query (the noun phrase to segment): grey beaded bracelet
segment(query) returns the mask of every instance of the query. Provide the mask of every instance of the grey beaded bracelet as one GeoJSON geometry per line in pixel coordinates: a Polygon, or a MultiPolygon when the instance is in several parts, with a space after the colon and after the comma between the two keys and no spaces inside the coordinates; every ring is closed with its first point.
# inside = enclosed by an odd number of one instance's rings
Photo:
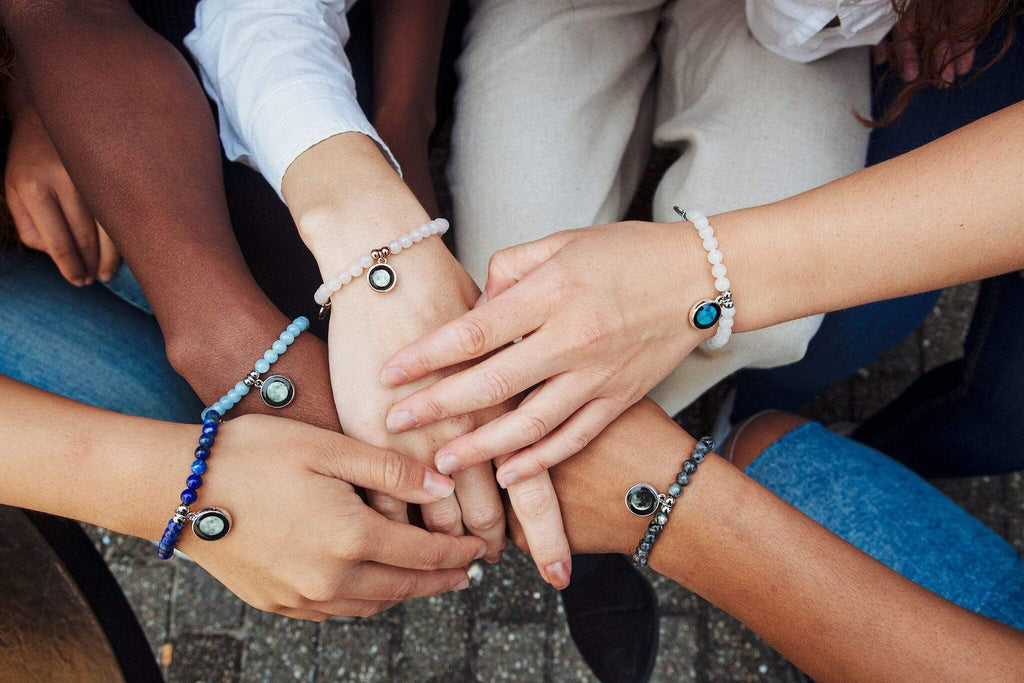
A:
{"type": "Polygon", "coordinates": [[[714,445],[711,436],[705,436],[698,440],[688,459],[683,462],[681,469],[675,480],[668,488],[668,494],[659,493],[653,486],[643,483],[636,484],[627,491],[625,501],[627,509],[633,514],[639,516],[654,516],[632,557],[633,564],[638,568],[646,565],[653,546],[668,521],[676,500],[682,493],[683,488],[689,484],[699,464],[703,462],[707,454],[714,445]]]}

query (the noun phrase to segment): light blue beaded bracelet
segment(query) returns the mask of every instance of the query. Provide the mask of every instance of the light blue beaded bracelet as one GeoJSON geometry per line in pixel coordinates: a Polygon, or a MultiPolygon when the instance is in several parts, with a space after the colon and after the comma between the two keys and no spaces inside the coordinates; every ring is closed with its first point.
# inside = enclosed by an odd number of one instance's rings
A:
{"type": "Polygon", "coordinates": [[[263,376],[288,348],[309,325],[309,320],[304,316],[300,316],[294,320],[287,327],[255,363],[252,371],[217,401],[203,411],[202,416],[204,420],[208,411],[214,410],[222,417],[247,394],[253,386],[258,388],[262,399],[271,408],[282,408],[291,403],[295,394],[295,386],[289,379],[282,375],[263,376]]]}
{"type": "Polygon", "coordinates": [[[253,386],[259,388],[264,402],[270,407],[281,408],[289,404],[294,397],[295,389],[291,381],[282,375],[262,377],[304,330],[308,329],[309,321],[305,316],[301,316],[292,321],[260,359],[254,363],[254,370],[216,402],[204,410],[201,416],[203,423],[198,446],[195,451],[185,488],[180,495],[181,503],[176,509],[165,530],[157,547],[158,556],[165,560],[170,558],[186,522],[191,521],[192,531],[200,539],[209,541],[218,540],[227,534],[231,526],[231,516],[225,511],[215,507],[208,507],[196,513],[191,512],[191,506],[198,498],[198,490],[202,485],[220,422],[225,414],[247,394],[253,386]]]}

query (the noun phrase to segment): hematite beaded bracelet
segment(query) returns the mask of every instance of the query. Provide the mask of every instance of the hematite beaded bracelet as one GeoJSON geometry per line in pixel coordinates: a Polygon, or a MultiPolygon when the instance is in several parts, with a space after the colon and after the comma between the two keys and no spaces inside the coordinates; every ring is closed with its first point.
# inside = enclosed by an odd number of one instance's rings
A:
{"type": "Polygon", "coordinates": [[[260,388],[262,398],[269,407],[280,408],[289,404],[294,396],[294,385],[285,376],[275,375],[263,379],[261,375],[269,371],[271,366],[309,325],[308,319],[301,316],[292,321],[260,359],[254,363],[254,370],[214,404],[203,411],[201,432],[185,487],[180,496],[181,504],[177,507],[164,532],[157,548],[158,556],[165,560],[170,558],[186,522],[191,520],[193,533],[202,540],[213,541],[224,537],[231,528],[231,516],[225,511],[215,507],[204,508],[197,513],[191,512],[191,505],[196,502],[212,450],[222,417],[249,392],[252,386],[260,388]]]}
{"type": "Polygon", "coordinates": [[[645,566],[654,544],[668,521],[677,498],[682,494],[683,488],[689,484],[699,465],[714,445],[711,436],[705,436],[698,440],[688,459],[683,462],[681,470],[676,479],[668,488],[668,494],[659,493],[653,486],[643,483],[636,484],[627,491],[625,501],[627,509],[633,514],[639,516],[654,516],[631,559],[637,568],[645,566]]]}

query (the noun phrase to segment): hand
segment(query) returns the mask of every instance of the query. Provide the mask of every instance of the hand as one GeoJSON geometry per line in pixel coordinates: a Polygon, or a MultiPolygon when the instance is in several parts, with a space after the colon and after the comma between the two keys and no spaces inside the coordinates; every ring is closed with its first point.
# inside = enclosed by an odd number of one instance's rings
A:
{"type": "Polygon", "coordinates": [[[492,357],[395,403],[389,415],[410,415],[403,424],[421,426],[495,405],[539,384],[515,410],[444,446],[435,457],[438,470],[449,474],[480,462],[515,452],[497,471],[498,482],[505,486],[524,481],[582,449],[614,419],[669,374],[704,337],[687,323],[689,306],[714,292],[699,241],[677,224],[629,222],[557,233],[547,238],[499,252],[492,256],[485,293],[474,310],[397,352],[384,366],[382,378],[397,387],[431,372],[492,353],[492,357]]]}
{"type": "MultiPolygon", "coordinates": [[[[399,279],[395,289],[385,294],[374,292],[359,278],[343,287],[333,298],[329,338],[331,377],[339,418],[346,433],[367,442],[392,448],[431,463],[439,446],[466,432],[496,413],[438,421],[430,428],[400,435],[386,429],[386,409],[410,389],[397,390],[381,384],[379,371],[384,359],[401,345],[466,312],[477,295],[476,287],[437,237],[429,237],[391,260],[399,279]]],[[[427,219],[424,211],[367,137],[357,134],[340,134],[307,150],[290,166],[282,188],[306,242],[329,280],[361,254],[427,219]]],[[[420,508],[429,529],[461,533],[464,528],[488,542],[487,560],[498,561],[506,543],[504,511],[490,465],[486,463],[456,474],[456,498],[420,508]]],[[[567,584],[572,565],[551,483],[545,477],[508,491],[512,502],[523,515],[541,575],[559,589],[567,584]]],[[[381,492],[370,494],[371,504],[391,519],[407,520],[406,506],[381,492]]],[[[429,376],[426,372],[412,388],[427,386],[456,368],[429,376]]]]}
{"type": "MultiPolygon", "coordinates": [[[[201,505],[221,507],[233,517],[230,534],[215,542],[204,542],[184,532],[178,547],[254,608],[320,622],[332,615],[370,616],[408,598],[464,589],[469,585],[465,567],[486,549],[480,538],[447,536],[388,520],[365,505],[354,486],[387,491],[403,501],[425,504],[452,497],[454,482],[407,457],[367,445],[341,435],[290,420],[252,414],[222,422],[209,470],[199,491],[201,505]]],[[[195,437],[195,426],[188,426],[190,443],[195,437]]]]}
{"type": "MultiPolygon", "coordinates": [[[[7,202],[20,238],[27,247],[48,253],[65,279],[76,286],[92,285],[96,277],[108,282],[116,274],[120,261],[119,253],[107,234],[95,220],[67,173],[60,158],[39,118],[26,102],[20,106],[9,106],[12,123],[12,131],[5,173],[5,189],[7,202]]],[[[11,84],[8,91],[16,88],[11,84]]]]}
{"type": "MultiPolygon", "coordinates": [[[[915,5],[911,3],[893,28],[891,34],[871,49],[875,65],[883,64],[891,58],[894,69],[905,82],[914,82],[921,74],[921,59],[929,57],[924,54],[922,37],[914,33],[914,21],[915,5]]],[[[956,41],[941,40],[931,56],[934,73],[938,74],[943,83],[952,84],[956,77],[967,74],[973,65],[977,40],[974,36],[956,41]]],[[[944,25],[932,27],[931,31],[942,32],[972,25],[984,8],[984,0],[961,0],[953,13],[953,21],[944,25]]]]}
{"type": "MultiPolygon", "coordinates": [[[[635,483],[650,483],[660,490],[672,482],[686,454],[696,441],[677,425],[652,401],[645,398],[631,407],[603,431],[600,436],[579,453],[551,469],[549,473],[562,508],[566,533],[573,553],[589,554],[598,553],[632,554],[650,519],[632,515],[623,504],[625,493],[635,483]]],[[[510,537],[520,548],[528,550],[519,520],[509,509],[510,537]]]]}

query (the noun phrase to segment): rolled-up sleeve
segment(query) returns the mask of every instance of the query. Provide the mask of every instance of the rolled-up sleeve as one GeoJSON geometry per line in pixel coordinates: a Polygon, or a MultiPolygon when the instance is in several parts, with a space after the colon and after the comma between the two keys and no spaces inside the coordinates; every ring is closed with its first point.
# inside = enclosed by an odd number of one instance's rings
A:
{"type": "Polygon", "coordinates": [[[345,14],[349,3],[342,0],[202,0],[197,7],[195,29],[185,38],[185,44],[198,63],[204,88],[218,106],[221,141],[229,159],[241,161],[259,170],[280,195],[283,176],[292,162],[311,146],[340,132],[358,132],[373,138],[397,170],[398,164],[357,103],[355,83],[350,65],[343,48],[350,35],[345,14]]]}

